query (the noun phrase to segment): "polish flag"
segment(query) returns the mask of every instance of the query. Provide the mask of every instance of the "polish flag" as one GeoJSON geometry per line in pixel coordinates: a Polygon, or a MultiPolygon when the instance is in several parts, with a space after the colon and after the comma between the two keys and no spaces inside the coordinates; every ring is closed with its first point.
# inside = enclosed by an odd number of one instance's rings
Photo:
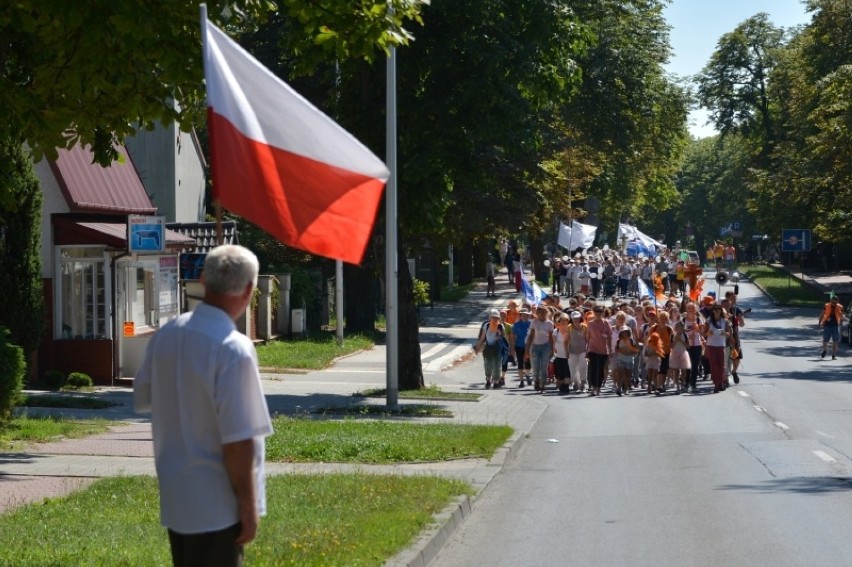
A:
{"type": "Polygon", "coordinates": [[[285,244],[315,254],[360,265],[373,228],[384,186],[390,175],[386,165],[360,142],[282,81],[212,23],[206,20],[204,57],[214,197],[222,206],[252,222],[285,244]]]}

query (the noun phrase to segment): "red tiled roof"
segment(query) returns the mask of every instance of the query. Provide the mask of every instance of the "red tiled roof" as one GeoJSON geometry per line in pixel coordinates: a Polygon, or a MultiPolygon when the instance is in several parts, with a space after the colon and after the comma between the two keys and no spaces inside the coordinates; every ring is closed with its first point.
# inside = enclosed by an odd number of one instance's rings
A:
{"type": "Polygon", "coordinates": [[[105,168],[93,162],[93,155],[89,148],[82,148],[79,144],[68,150],[60,150],[57,160],[50,164],[71,211],[76,213],[85,212],[131,214],[156,214],[156,208],[152,204],[125,148],[121,146],[115,148],[123,158],[124,162],[115,162],[109,167],[105,168]]]}

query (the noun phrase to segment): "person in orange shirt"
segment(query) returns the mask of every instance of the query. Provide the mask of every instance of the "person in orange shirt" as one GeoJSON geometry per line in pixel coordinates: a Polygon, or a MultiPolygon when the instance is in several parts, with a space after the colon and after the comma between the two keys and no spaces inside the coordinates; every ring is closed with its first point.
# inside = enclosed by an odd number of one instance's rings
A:
{"type": "Polygon", "coordinates": [[[725,249],[723,244],[719,242],[715,242],[714,249],[714,254],[715,262],[717,269],[721,267],[724,256],[725,249]]]}

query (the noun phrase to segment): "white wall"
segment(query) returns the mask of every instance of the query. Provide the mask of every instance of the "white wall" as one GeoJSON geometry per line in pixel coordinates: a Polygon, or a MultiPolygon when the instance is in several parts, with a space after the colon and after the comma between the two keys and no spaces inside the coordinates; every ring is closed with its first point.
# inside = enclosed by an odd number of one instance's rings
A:
{"type": "Polygon", "coordinates": [[[66,213],[70,211],[56,179],[46,159],[42,159],[39,163],[35,164],[34,168],[41,185],[43,198],[41,225],[41,252],[42,278],[54,278],[54,261],[53,230],[51,220],[51,214],[66,213]]]}

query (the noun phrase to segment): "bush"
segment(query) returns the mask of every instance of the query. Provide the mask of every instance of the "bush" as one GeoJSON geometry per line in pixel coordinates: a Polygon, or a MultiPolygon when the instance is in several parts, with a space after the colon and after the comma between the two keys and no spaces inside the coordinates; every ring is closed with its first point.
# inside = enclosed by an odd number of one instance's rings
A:
{"type": "Polygon", "coordinates": [[[65,384],[65,388],[74,389],[90,388],[94,385],[91,377],[84,373],[80,372],[73,372],[68,377],[65,384]]]}
{"type": "Polygon", "coordinates": [[[430,283],[417,279],[413,279],[413,294],[415,305],[420,305],[429,303],[430,299],[430,283]]]}
{"type": "Polygon", "coordinates": [[[6,328],[0,327],[0,421],[6,421],[11,418],[13,409],[19,401],[23,384],[23,380],[26,370],[26,366],[22,347],[10,343],[10,331],[6,328]]]}
{"type": "Polygon", "coordinates": [[[64,386],[66,382],[67,377],[62,371],[56,370],[50,370],[44,373],[43,381],[46,387],[50,389],[58,389],[64,386]]]}

